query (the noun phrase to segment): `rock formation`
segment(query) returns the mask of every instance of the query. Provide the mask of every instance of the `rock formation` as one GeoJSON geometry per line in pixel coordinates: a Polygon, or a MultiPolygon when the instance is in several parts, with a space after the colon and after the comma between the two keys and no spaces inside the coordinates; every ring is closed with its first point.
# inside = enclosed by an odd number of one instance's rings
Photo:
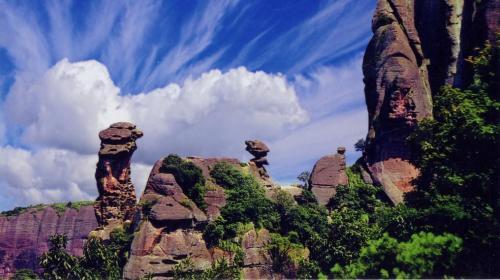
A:
{"type": "Polygon", "coordinates": [[[119,223],[124,221],[131,220],[135,212],[136,198],[134,187],[130,179],[130,161],[133,153],[137,148],[135,140],[143,136],[141,131],[137,129],[135,125],[127,122],[120,122],[113,124],[108,128],[99,133],[101,144],[95,176],[99,194],[95,206],[95,212],[100,225],[106,225],[117,222],[119,223]]]}
{"type": "Polygon", "coordinates": [[[337,150],[337,154],[324,156],[319,160],[315,164],[310,177],[309,185],[319,204],[326,205],[335,194],[337,186],[342,185],[348,185],[348,180],[346,172],[345,151],[345,147],[339,147],[337,150]]]}
{"type": "Polygon", "coordinates": [[[269,165],[268,161],[266,157],[270,150],[269,149],[266,144],[259,140],[247,140],[245,142],[247,151],[255,157],[249,161],[250,168],[253,174],[263,182],[266,187],[272,187],[273,185],[270,179],[270,177],[264,165],[269,165]]]}
{"type": "Polygon", "coordinates": [[[277,278],[272,269],[272,261],[270,256],[265,248],[266,244],[271,240],[269,231],[265,229],[259,230],[252,230],[244,234],[242,241],[242,247],[245,255],[243,263],[243,279],[273,279],[277,278]]]}
{"type": "MultiPolygon", "coordinates": [[[[223,252],[217,248],[208,248],[202,236],[203,229],[209,220],[213,220],[220,215],[220,208],[225,205],[225,197],[223,188],[213,185],[205,194],[204,198],[207,205],[206,213],[197,207],[195,203],[186,196],[172,174],[162,173],[160,169],[163,163],[163,159],[156,162],[149,176],[147,184],[139,203],[142,205],[143,219],[131,246],[130,257],[124,269],[124,279],[138,279],[149,274],[155,277],[172,277],[174,265],[189,257],[193,263],[195,268],[200,270],[209,268],[213,261],[222,257],[223,252]]],[[[185,160],[193,162],[202,172],[206,179],[210,179],[210,172],[217,162],[223,162],[240,167],[239,161],[235,159],[223,158],[212,158],[206,159],[195,157],[189,157],[185,160]]]]}
{"type": "Polygon", "coordinates": [[[473,47],[482,44],[485,39],[498,31],[498,20],[492,20],[492,14],[498,15],[498,1],[480,1],[422,0],[379,0],[372,22],[373,36],[367,48],[364,58],[363,67],[366,101],[369,114],[369,128],[364,159],[374,182],[383,186],[386,193],[394,203],[402,202],[404,192],[412,190],[412,181],[418,174],[418,170],[412,163],[412,152],[405,140],[420,120],[432,116],[432,97],[444,84],[463,86],[470,78],[470,70],[464,62],[464,58],[471,54],[473,47]],[[473,29],[486,31],[477,32],[473,29]]]}
{"type": "Polygon", "coordinates": [[[0,215],[0,279],[8,278],[13,275],[16,270],[24,268],[38,270],[38,257],[49,249],[49,236],[56,234],[65,234],[68,238],[67,250],[73,255],[82,256],[84,243],[89,233],[98,226],[93,207],[94,206],[90,205],[75,209],[68,207],[62,212],[58,211],[52,207],[48,206],[43,206],[30,208],[18,215],[12,216],[6,216],[0,215]]]}

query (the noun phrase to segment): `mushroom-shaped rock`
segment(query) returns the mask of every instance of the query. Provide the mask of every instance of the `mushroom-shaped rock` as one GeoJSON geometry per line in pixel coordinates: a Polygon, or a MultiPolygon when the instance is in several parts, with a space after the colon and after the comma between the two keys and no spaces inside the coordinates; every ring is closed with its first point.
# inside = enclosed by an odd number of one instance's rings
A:
{"type": "MultiPolygon", "coordinates": [[[[255,157],[250,160],[250,165],[253,172],[265,182],[268,182],[270,177],[265,168],[264,165],[269,165],[268,161],[266,157],[270,150],[269,149],[266,144],[259,140],[247,140],[245,142],[247,151],[255,157]]],[[[265,185],[272,185],[269,181],[269,183],[265,185]]]]}
{"type": "Polygon", "coordinates": [[[348,185],[348,180],[346,172],[345,151],[345,147],[339,147],[337,150],[337,154],[324,156],[316,162],[310,177],[310,182],[311,190],[316,197],[319,204],[324,205],[328,204],[329,200],[335,195],[337,186],[342,185],[348,185]]]}
{"type": "Polygon", "coordinates": [[[101,144],[99,152],[99,160],[97,164],[95,176],[99,194],[95,206],[95,211],[99,224],[106,225],[116,221],[119,223],[127,220],[131,220],[134,214],[135,210],[136,199],[134,187],[130,179],[130,160],[137,147],[136,140],[144,135],[134,124],[126,122],[113,123],[109,128],[107,128],[99,133],[101,144]]]}

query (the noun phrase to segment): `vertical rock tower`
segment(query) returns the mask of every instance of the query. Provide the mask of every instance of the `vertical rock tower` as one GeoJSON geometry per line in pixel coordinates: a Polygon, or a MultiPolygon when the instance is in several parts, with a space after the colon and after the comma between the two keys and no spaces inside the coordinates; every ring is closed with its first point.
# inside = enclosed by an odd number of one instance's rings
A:
{"type": "Polygon", "coordinates": [[[465,62],[465,58],[473,53],[473,48],[482,46],[487,38],[493,41],[499,29],[498,17],[500,5],[498,0],[473,1],[469,0],[378,0],[372,23],[373,36],[366,50],[363,63],[366,102],[369,115],[369,127],[364,159],[374,182],[381,185],[390,199],[395,203],[403,202],[404,193],[413,190],[412,181],[419,173],[417,168],[412,164],[412,150],[406,143],[406,139],[422,119],[432,117],[432,98],[444,84],[462,88],[467,85],[472,78],[470,66],[465,62]]]}
{"type": "Polygon", "coordinates": [[[113,124],[108,128],[99,133],[101,144],[99,152],[99,160],[97,164],[95,176],[99,194],[94,208],[97,219],[100,225],[105,225],[124,222],[132,219],[135,211],[136,199],[135,190],[130,178],[130,162],[132,155],[136,149],[136,140],[144,135],[134,124],[126,122],[119,122],[113,124]]]}

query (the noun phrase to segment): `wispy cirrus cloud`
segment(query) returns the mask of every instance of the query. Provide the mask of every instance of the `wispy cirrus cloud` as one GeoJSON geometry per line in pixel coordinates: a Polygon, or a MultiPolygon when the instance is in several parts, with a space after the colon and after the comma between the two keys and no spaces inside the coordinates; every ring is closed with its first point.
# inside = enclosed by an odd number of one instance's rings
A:
{"type": "MultiPolygon", "coordinates": [[[[49,0],[42,2],[0,2],[0,153],[0,208],[6,209],[18,204],[93,198],[96,194],[93,175],[98,147],[97,132],[115,121],[128,120],[136,123],[145,133],[134,156],[133,179],[139,192],[144,185],[151,165],[160,155],[173,152],[183,155],[231,156],[246,160],[250,156],[244,151],[243,140],[258,137],[270,144],[271,175],[282,181],[293,180],[300,171],[310,169],[317,158],[332,151],[339,145],[349,145],[365,133],[366,113],[364,109],[360,53],[368,41],[371,17],[375,0],[364,1],[344,0],[320,1],[299,0],[290,2],[260,0],[252,1],[103,1],[49,0]],[[55,162],[39,168],[39,162],[45,158],[55,162]],[[1,197],[12,197],[7,202],[1,197]]],[[[358,154],[348,153],[349,161],[353,161],[358,154]]]]}

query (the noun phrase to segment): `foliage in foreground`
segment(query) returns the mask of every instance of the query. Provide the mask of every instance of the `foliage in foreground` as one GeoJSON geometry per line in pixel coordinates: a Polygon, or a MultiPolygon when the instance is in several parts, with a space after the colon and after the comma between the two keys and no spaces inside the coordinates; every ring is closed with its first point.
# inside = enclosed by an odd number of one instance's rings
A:
{"type": "Polygon", "coordinates": [[[412,236],[409,242],[400,242],[396,239],[391,237],[386,233],[379,239],[369,241],[361,250],[359,257],[356,261],[348,265],[344,266],[337,264],[330,270],[335,278],[347,278],[351,279],[358,278],[436,278],[446,277],[448,273],[454,265],[454,261],[461,249],[462,239],[450,234],[438,235],[437,236],[432,233],[421,232],[412,236]]]}
{"type": "Polygon", "coordinates": [[[87,241],[84,247],[84,255],[81,257],[75,257],[66,252],[67,238],[65,235],[55,235],[50,237],[50,241],[51,245],[49,251],[41,256],[40,261],[40,265],[44,270],[43,279],[53,280],[68,279],[121,279],[122,270],[128,257],[128,252],[132,237],[122,229],[114,229],[110,235],[110,240],[104,241],[96,237],[90,237],[87,241]]]}
{"type": "Polygon", "coordinates": [[[417,151],[416,162],[421,169],[421,175],[416,182],[416,191],[407,195],[407,206],[419,210],[419,215],[413,217],[412,222],[416,228],[427,228],[437,233],[449,232],[462,238],[464,248],[459,257],[456,268],[456,276],[469,277],[483,277],[500,276],[500,224],[498,218],[500,214],[499,180],[500,152],[500,130],[499,119],[500,105],[498,93],[498,79],[496,75],[498,59],[498,49],[489,44],[475,56],[468,59],[474,70],[474,78],[472,84],[465,90],[445,86],[434,99],[434,119],[425,120],[410,139],[417,151]]]}
{"type": "Polygon", "coordinates": [[[241,271],[240,267],[234,265],[230,265],[228,261],[224,258],[218,259],[212,264],[210,268],[201,271],[195,270],[194,266],[190,258],[187,258],[175,266],[174,265],[173,278],[177,280],[201,280],[224,279],[241,279],[241,271]]]}

